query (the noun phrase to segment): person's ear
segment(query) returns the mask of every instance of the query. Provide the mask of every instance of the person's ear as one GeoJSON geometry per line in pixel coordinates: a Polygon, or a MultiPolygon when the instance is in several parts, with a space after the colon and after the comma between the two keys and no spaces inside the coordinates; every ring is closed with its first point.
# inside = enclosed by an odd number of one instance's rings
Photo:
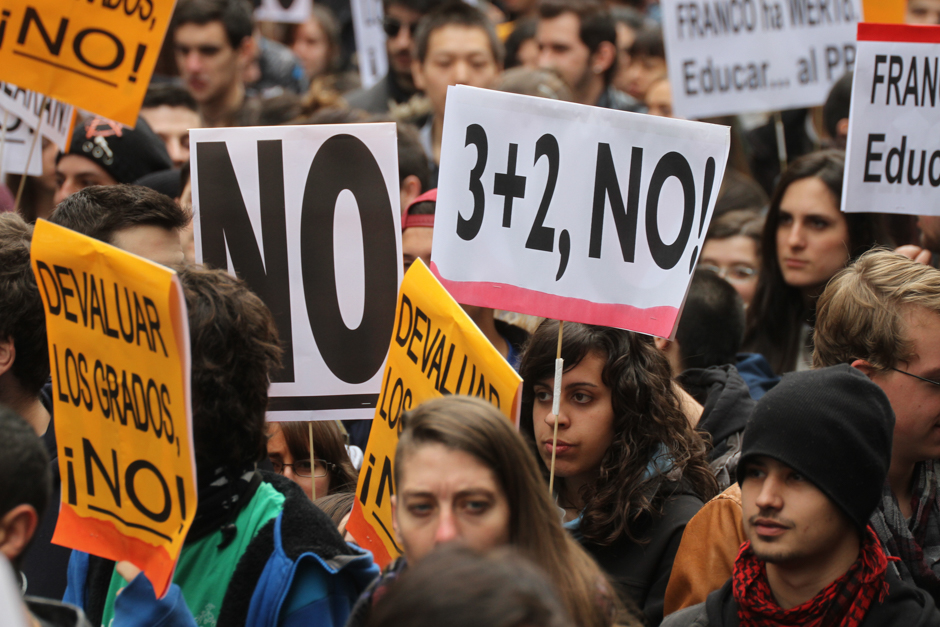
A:
{"type": "Polygon", "coordinates": [[[666,352],[669,346],[670,342],[669,340],[664,338],[658,337],[654,337],[654,343],[657,349],[663,352],[666,352]]]}
{"type": "Polygon", "coordinates": [[[13,337],[9,337],[4,339],[0,339],[0,376],[11,370],[15,359],[15,347],[13,337]]]}
{"type": "Polygon", "coordinates": [[[9,560],[13,561],[24,552],[37,529],[39,518],[34,506],[27,504],[20,504],[8,511],[0,520],[0,552],[9,560]]]}
{"type": "Polygon", "coordinates": [[[254,37],[250,36],[246,36],[239,45],[236,50],[236,54],[240,63],[245,67],[255,60],[259,53],[258,45],[254,37]]]}
{"type": "Polygon", "coordinates": [[[615,61],[617,52],[616,47],[612,42],[604,41],[599,44],[597,50],[591,55],[590,62],[590,68],[594,74],[603,75],[611,66],[615,61]]]}
{"type": "Polygon", "coordinates": [[[850,365],[854,368],[858,369],[870,379],[872,379],[878,371],[874,366],[867,361],[860,359],[855,359],[850,365]]]}
{"type": "Polygon", "coordinates": [[[416,198],[424,191],[420,179],[415,175],[408,175],[402,182],[400,188],[401,207],[400,207],[402,214],[406,211],[411,202],[416,198]]]}
{"type": "Polygon", "coordinates": [[[836,124],[835,131],[836,129],[836,138],[842,137],[844,138],[848,136],[849,122],[849,118],[841,118],[836,124]]]}

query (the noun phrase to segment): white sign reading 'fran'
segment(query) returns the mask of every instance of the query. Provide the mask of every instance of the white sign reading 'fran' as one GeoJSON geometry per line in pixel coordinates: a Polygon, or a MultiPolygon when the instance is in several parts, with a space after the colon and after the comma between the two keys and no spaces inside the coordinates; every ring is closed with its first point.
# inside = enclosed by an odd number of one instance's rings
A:
{"type": "Polygon", "coordinates": [[[293,23],[301,23],[306,21],[311,15],[313,0],[261,0],[254,12],[255,19],[259,21],[263,21],[293,23]]]}
{"type": "Polygon", "coordinates": [[[284,351],[282,369],[271,378],[269,420],[302,420],[373,418],[396,310],[398,288],[402,270],[396,128],[393,123],[377,124],[205,129],[191,130],[195,250],[198,261],[236,273],[264,300],[275,318],[284,351]]]}
{"type": "Polygon", "coordinates": [[[665,337],[671,336],[710,220],[731,144],[728,127],[669,119],[459,86],[448,89],[433,245],[432,268],[458,302],[579,322],[619,327],[665,337]]]}
{"type": "Polygon", "coordinates": [[[854,67],[856,25],[862,18],[861,0],[662,0],[663,25],[674,110],[679,117],[694,118],[814,106],[824,103],[832,83],[854,67]]]}
{"type": "Polygon", "coordinates": [[[384,17],[382,0],[352,0],[350,5],[352,13],[361,84],[366,89],[374,85],[386,75],[388,70],[388,63],[385,46],[386,36],[383,26],[384,17]]]}
{"type": "Polygon", "coordinates": [[[878,212],[923,215],[940,215],[940,104],[940,27],[873,24],[860,24],[858,28],[858,57],[853,82],[842,208],[846,212],[878,212]]]}
{"type": "Polygon", "coordinates": [[[25,173],[34,176],[42,176],[42,145],[38,140],[32,150],[32,155],[29,155],[34,133],[29,127],[18,118],[11,115],[6,115],[6,132],[3,131],[4,112],[0,109],[0,137],[3,141],[0,150],[2,154],[2,161],[0,161],[0,172],[4,173],[19,174],[25,173]]]}
{"type": "Polygon", "coordinates": [[[64,152],[68,151],[71,132],[75,115],[74,107],[51,98],[47,99],[40,93],[20,88],[12,84],[0,82],[0,108],[20,118],[27,125],[34,129],[38,127],[44,99],[46,103],[45,113],[42,117],[41,134],[48,138],[64,152]]]}

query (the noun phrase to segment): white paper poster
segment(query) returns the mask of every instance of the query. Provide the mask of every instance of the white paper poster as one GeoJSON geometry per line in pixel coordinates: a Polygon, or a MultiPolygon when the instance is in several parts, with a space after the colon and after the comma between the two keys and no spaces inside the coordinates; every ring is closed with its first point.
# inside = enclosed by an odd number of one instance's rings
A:
{"type": "Polygon", "coordinates": [[[858,56],[853,84],[841,210],[847,212],[877,212],[922,215],[940,215],[940,114],[940,27],[875,24],[860,24],[858,28],[858,56]]]}
{"type": "Polygon", "coordinates": [[[311,15],[313,0],[261,0],[259,5],[254,12],[254,16],[257,21],[283,22],[286,23],[304,23],[311,15]]]}
{"type": "Polygon", "coordinates": [[[394,319],[402,268],[396,126],[391,123],[200,129],[191,130],[195,249],[197,261],[225,268],[242,278],[262,298],[274,315],[284,350],[282,370],[271,378],[269,420],[370,419],[374,415],[394,319]]]}
{"type": "Polygon", "coordinates": [[[663,25],[669,77],[675,114],[689,119],[816,106],[824,102],[832,84],[854,66],[856,25],[862,18],[861,0],[662,0],[663,25]]]}
{"type": "Polygon", "coordinates": [[[387,74],[388,64],[385,45],[386,37],[383,27],[383,11],[382,0],[351,0],[351,5],[361,84],[363,88],[367,89],[375,84],[387,74]]]}
{"type": "MultiPolygon", "coordinates": [[[[21,119],[29,126],[34,129],[38,126],[44,96],[37,92],[22,89],[10,83],[0,83],[0,110],[5,110],[21,119]]],[[[75,113],[74,106],[49,98],[45,112],[42,118],[41,134],[51,140],[64,152],[68,150],[75,113]]]]}
{"type": "Polygon", "coordinates": [[[707,230],[727,160],[730,143],[729,127],[614,111],[583,105],[460,86],[448,89],[431,267],[458,302],[572,321],[613,326],[665,337],[671,336],[707,230]]]}
{"type": "Polygon", "coordinates": [[[37,140],[31,156],[29,154],[34,132],[18,118],[12,115],[6,115],[6,134],[3,133],[3,111],[0,109],[0,140],[2,140],[2,163],[0,163],[0,169],[4,173],[21,174],[25,173],[34,176],[42,176],[42,145],[41,140],[37,140]],[[29,161],[27,170],[27,158],[29,161]]]}

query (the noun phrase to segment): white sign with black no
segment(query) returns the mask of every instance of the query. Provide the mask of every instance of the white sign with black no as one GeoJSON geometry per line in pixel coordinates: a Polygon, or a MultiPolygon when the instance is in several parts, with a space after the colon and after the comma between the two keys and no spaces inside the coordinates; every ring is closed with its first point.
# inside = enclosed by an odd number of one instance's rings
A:
{"type": "Polygon", "coordinates": [[[664,337],[672,335],[711,217],[729,152],[730,136],[728,127],[609,110],[581,105],[460,86],[448,88],[431,267],[458,302],[572,321],[619,327],[664,337]]]}
{"type": "Polygon", "coordinates": [[[254,12],[254,16],[257,21],[264,21],[288,23],[302,23],[311,17],[313,0],[261,0],[254,12]]]}
{"type": "Polygon", "coordinates": [[[197,261],[227,269],[241,278],[264,300],[275,318],[284,350],[282,369],[272,377],[268,420],[372,419],[392,331],[402,270],[396,128],[393,123],[377,124],[204,129],[191,130],[195,249],[197,261]]]}
{"type": "Polygon", "coordinates": [[[32,176],[42,176],[42,147],[41,142],[37,140],[33,146],[34,131],[17,117],[10,115],[4,116],[4,112],[0,109],[0,152],[2,156],[0,163],[0,173],[21,174],[25,173],[32,176]],[[4,132],[4,117],[6,121],[4,132]],[[32,155],[29,154],[32,146],[32,155]]]}
{"type": "Polygon", "coordinates": [[[815,106],[824,103],[832,84],[854,66],[856,25],[862,18],[861,0],[662,0],[663,25],[669,76],[675,114],[689,119],[815,106]]]}
{"type": "Polygon", "coordinates": [[[358,61],[361,84],[363,88],[368,89],[385,77],[388,71],[388,62],[385,45],[386,39],[386,34],[383,27],[384,14],[382,0],[351,0],[350,6],[352,14],[358,61]]]}
{"type": "Polygon", "coordinates": [[[847,212],[877,212],[922,215],[940,215],[940,77],[940,28],[877,24],[860,24],[858,28],[858,56],[853,85],[841,210],[847,212]]]}

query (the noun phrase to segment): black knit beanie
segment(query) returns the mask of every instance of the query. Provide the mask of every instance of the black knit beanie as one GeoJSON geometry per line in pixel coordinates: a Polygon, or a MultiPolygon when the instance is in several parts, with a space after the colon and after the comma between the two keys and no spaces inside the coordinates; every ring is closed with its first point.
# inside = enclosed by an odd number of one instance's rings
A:
{"type": "Polygon", "coordinates": [[[766,456],[782,462],[802,475],[817,487],[851,519],[860,531],[864,530],[880,499],[890,462],[895,416],[888,399],[882,390],[857,369],[844,364],[826,368],[788,374],[758,402],[745,430],[737,478],[739,485],[744,481],[746,459],[756,456],[766,456]]]}
{"type": "Polygon", "coordinates": [[[59,154],[59,160],[66,154],[82,156],[94,162],[106,171],[119,183],[133,183],[145,175],[172,168],[172,162],[161,139],[154,133],[143,118],[138,119],[136,127],[132,129],[111,121],[100,118],[91,118],[75,125],[68,152],[59,154]]]}

